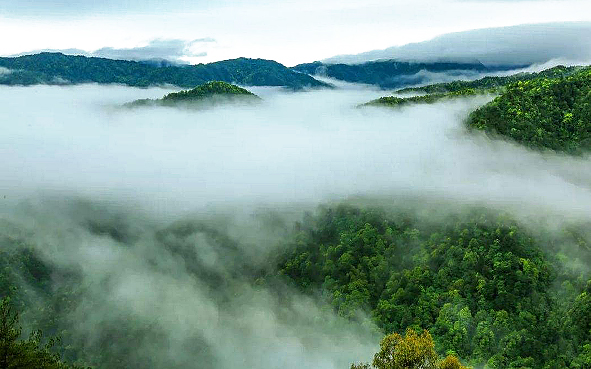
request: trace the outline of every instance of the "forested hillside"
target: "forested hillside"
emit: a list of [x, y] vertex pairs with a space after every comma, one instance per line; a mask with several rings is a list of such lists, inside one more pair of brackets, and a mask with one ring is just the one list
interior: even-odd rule
[[[36, 355], [52, 364], [38, 368], [69, 368], [64, 364], [57, 364], [60, 356], [65, 362], [96, 368], [193, 368], [195, 357], [208, 362], [209, 367], [215, 366], [215, 347], [210, 346], [199, 327], [186, 326], [180, 334], [190, 340], [192, 356], [172, 351], [164, 355], [142, 350], [153, 347], [167, 347], [170, 343], [163, 333], [169, 330], [159, 319], [163, 312], [154, 311], [149, 320], [116, 307], [117, 296], [93, 295], [93, 291], [111, 286], [119, 277], [113, 272], [101, 279], [87, 278], [85, 268], [102, 268], [100, 260], [90, 258], [81, 265], [69, 264], [65, 266], [49, 261], [43, 254], [43, 241], [35, 241], [28, 229], [4, 221], [0, 233], [0, 298], [7, 298], [0, 309], [8, 318], [8, 302], [12, 312], [20, 312], [27, 326], [35, 330], [40, 329], [46, 336], [60, 339], [50, 351], [36, 335], [27, 341], [28, 329], [23, 330], [21, 340], [12, 329], [0, 329], [0, 345], [8, 344], [14, 352], [8, 359], [9, 368], [27, 369], [33, 367], [20, 364], [18, 357]], [[138, 252], [133, 261], [150, 265], [150, 273], [160, 273], [168, 289], [173, 278], [167, 277], [171, 267], [180, 275], [188, 276], [187, 283], [202, 286], [204, 296], [211, 294], [220, 300], [220, 314], [224, 313], [226, 295], [240, 290], [246, 281], [251, 284], [262, 273], [262, 269], [253, 267], [253, 260], [245, 256], [238, 241], [216, 228], [203, 222], [189, 220], [168, 224], [146, 231], [132, 221], [113, 214], [89, 215], [77, 209], [76, 232], [86, 233], [102, 244], [95, 251], [108, 258], [114, 250], [108, 245], [116, 246], [116, 253]], [[96, 313], [99, 306], [108, 307], [98, 322], [81, 312], [89, 308]], [[71, 252], [76, 255], [84, 246], [74, 243]], [[137, 286], [154, 287], [149, 280], [141, 280]], [[217, 259], [215, 263], [202, 256], [208, 251]], [[116, 269], [125, 273], [130, 266], [116, 265]], [[152, 239], [153, 248], [142, 241], [146, 236]], [[64, 248], [68, 241], [62, 239]], [[141, 307], [142, 301], [135, 301]], [[69, 229], [69, 237], [74, 236]]]
[[[312, 346], [324, 330], [340, 334], [345, 326], [360, 327], [384, 338], [371, 364], [377, 368], [464, 369], [465, 365], [489, 369], [591, 369], [591, 234], [587, 216], [560, 221], [538, 217], [527, 218], [457, 202], [426, 206], [408, 201], [404, 207], [385, 203], [382, 208], [334, 203], [294, 218], [291, 208], [289, 221], [269, 210], [255, 228], [233, 229], [223, 215], [211, 215], [215, 220], [180, 216], [149, 219], [134, 207], [106, 211], [95, 203], [59, 201], [42, 206], [25, 200], [14, 214], [3, 214], [0, 225], [0, 368], [65, 368], [89, 365], [96, 368], [186, 368], [205, 361], [210, 368], [255, 367], [261, 351], [276, 353], [277, 348]], [[394, 106], [456, 98], [491, 92], [500, 96], [456, 123], [539, 150], [546, 149], [581, 155], [591, 149], [591, 68], [557, 67], [544, 72], [428, 86], [406, 92], [428, 92], [424, 96], [382, 98], [365, 104]], [[200, 103], [216, 97], [260, 100], [247, 90], [222, 81], [201, 83], [200, 70], [220, 79], [270, 83], [267, 77], [277, 71], [277, 84], [301, 89], [308, 77], [300, 73], [281, 74], [284, 67], [268, 61], [240, 59], [205, 66], [157, 67], [144, 64], [42, 53], [43, 63], [31, 57], [1, 60], [15, 63], [0, 78], [41, 83], [122, 83], [139, 86], [176, 81], [200, 86], [155, 100], [139, 100], [131, 105], [171, 105]], [[225, 152], [244, 142], [241, 131], [225, 129], [188, 145], [201, 145], [198, 156], [179, 145], [179, 161], [190, 163], [177, 178], [194, 171], [200, 176], [196, 186], [213, 186], [204, 174], [214, 162], [203, 143], [210, 139]], [[245, 347], [245, 340], [265, 337], [229, 361], [230, 351]], [[289, 131], [275, 156], [287, 149], [298, 131]], [[158, 179], [161, 175], [151, 147], [148, 151], [149, 164]], [[227, 181], [240, 181], [242, 174], [222, 161], [223, 170], [239, 173]], [[236, 152], [250, 162], [270, 155], [265, 151], [251, 159], [248, 152]], [[284, 330], [299, 329], [303, 321], [308, 325], [282, 342]], [[224, 135], [237, 135], [231, 145], [222, 145]], [[278, 139], [278, 135], [255, 142], [261, 146]], [[257, 183], [265, 178], [258, 168], [252, 171]], [[370, 364], [352, 363], [353, 369], [369, 369]], [[191, 160], [202, 160], [206, 166], [193, 168]], [[293, 173], [306, 175], [307, 162]], [[583, 194], [589, 189], [584, 182], [576, 193]], [[278, 166], [291, 163], [278, 155]], [[135, 138], [139, 128], [134, 125], [129, 137]], [[305, 79], [281, 79], [294, 74]], [[311, 99], [287, 111], [291, 114]], [[321, 342], [339, 345], [323, 336]], [[186, 114], [193, 126], [195, 114]], [[363, 128], [369, 121], [363, 110]], [[220, 121], [237, 119], [229, 114]], [[109, 111], [108, 119], [120, 117]], [[313, 150], [313, 159], [323, 155]]]
[[328, 85], [304, 74], [295, 72], [276, 62], [270, 60], [241, 58], [206, 64], [175, 66], [159, 66], [152, 64], [129, 61], [90, 57], [65, 55], [60, 53], [42, 53], [11, 58], [5, 57], [0, 58], [0, 67], [6, 68], [10, 72], [0, 74], [0, 84], [9, 85], [58, 84], [103, 83], [115, 83], [141, 87], [168, 84], [186, 88], [191, 88], [213, 80], [250, 86], [281, 86], [296, 90], [309, 87], [329, 87]]
[[557, 238], [531, 232], [508, 217], [478, 210], [435, 219], [406, 212], [388, 214], [381, 210], [364, 210], [344, 205], [325, 209], [319, 216], [302, 224], [292, 251], [280, 264], [280, 273], [311, 294], [320, 291], [338, 314], [354, 320], [360, 319], [359, 311], [366, 311], [385, 333], [403, 332], [408, 328], [428, 330], [433, 336], [436, 350], [441, 354], [452, 352], [473, 365], [487, 364], [487, 368], [588, 368], [591, 363], [591, 282], [587, 271], [569, 267], [569, 263], [580, 257], [584, 264], [591, 262], [591, 252], [588, 245], [579, 237], [579, 231], [573, 229]]
[[[558, 232], [534, 231], [505, 215], [481, 209], [466, 209], [449, 213], [425, 213], [399, 209], [360, 208], [344, 204], [321, 208], [317, 214], [305, 216], [283, 240], [285, 251], [275, 256], [276, 264], [263, 263], [258, 267], [245, 257], [240, 242], [215, 227], [194, 221], [178, 222], [154, 231], [152, 247], [141, 246], [146, 235], [127, 220], [116, 217], [79, 220], [89, 234], [118, 246], [119, 252], [143, 252], [154, 271], [167, 270], [169, 257], [194, 280], [216, 295], [221, 307], [227, 304], [225, 293], [240, 294], [246, 283], [264, 287], [279, 301], [289, 297], [290, 285], [311, 296], [344, 318], [364, 324], [367, 315], [385, 334], [428, 330], [429, 335], [420, 337], [408, 332], [404, 340], [427, 346], [419, 349], [431, 357], [453, 355], [436, 368], [459, 368], [455, 356], [467, 364], [492, 368], [588, 368], [591, 363], [591, 283], [588, 266], [591, 261], [591, 247], [587, 243], [588, 223]], [[159, 326], [117, 315], [106, 315], [100, 325], [86, 332], [71, 324], [93, 296], [91, 291], [109, 283], [110, 277], [101, 282], [84, 279], [82, 267], [64, 267], [45, 261], [25, 230], [5, 223], [0, 254], [0, 296], [11, 298], [10, 303], [16, 311], [26, 311], [28, 323], [62, 339], [55, 349], [68, 361], [100, 368], [131, 367], [186, 367], [189, 363], [185, 357], [152, 357], [149, 362], [136, 348], [165, 344]], [[191, 335], [196, 356], [212, 362], [216, 357], [202, 333], [188, 325], [183, 335]], [[404, 342], [402, 337], [393, 335], [382, 343], [388, 345]], [[19, 353], [34, 344], [24, 343], [16, 347]], [[215, 263], [204, 256], [215, 251]], [[208, 243], [196, 242], [195, 236], [202, 237]]]
[[0, 367], [14, 369], [26, 369], [30, 368], [43, 369], [82, 369], [82, 367], [67, 364], [61, 361], [59, 354], [55, 352], [54, 347], [56, 340], [54, 337], [47, 339], [43, 337], [43, 333], [38, 330], [32, 332], [28, 338], [21, 338], [23, 334], [19, 318], [19, 312], [15, 311], [11, 304], [10, 298], [5, 297], [0, 302]]
[[472, 81], [457, 80], [452, 82], [432, 84], [426, 86], [405, 88], [395, 91], [398, 93], [425, 93], [429, 94], [438, 93], [448, 93], [461, 91], [466, 89], [487, 90], [497, 90], [512, 83], [531, 80], [539, 78], [559, 78], [568, 76], [575, 73], [581, 69], [581, 67], [571, 66], [567, 67], [563, 66], [557, 66], [535, 73], [519, 73], [506, 76], [488, 76]]
[[588, 152], [591, 148], [591, 68], [586, 68], [568, 77], [552, 78], [541, 77], [527, 81], [521, 81], [509, 85], [503, 94], [488, 104], [474, 111], [469, 117], [467, 123], [469, 127], [509, 138], [531, 148], [540, 149], [549, 149], [574, 154]]
[[382, 88], [398, 88], [406, 86], [427, 83], [431, 79], [426, 73], [445, 73], [459, 77], [466, 73], [481, 73], [504, 70], [516, 69], [516, 66], [508, 67], [500, 66], [493, 69], [488, 68], [478, 61], [472, 62], [411, 62], [392, 60], [380, 60], [358, 64], [326, 64], [318, 62], [297, 65], [291, 69], [313, 75], [320, 75], [348, 82], [369, 84], [376, 85]]
[[253, 103], [261, 101], [258, 96], [247, 90], [225, 82], [214, 81], [195, 87], [194, 89], [170, 93], [159, 99], [145, 99], [137, 100], [124, 105], [128, 107], [155, 106], [180, 106], [197, 108], [227, 103]]
[[451, 92], [437, 93], [407, 97], [387, 96], [365, 103], [359, 106], [375, 106], [398, 107], [413, 104], [431, 104], [442, 100], [458, 98], [477, 95], [478, 94], [494, 93], [494, 90], [488, 90], [467, 88]]
[[[394, 92], [399, 96], [386, 96], [361, 105], [364, 106], [376, 106], [397, 107], [411, 104], [434, 103], [443, 100], [458, 98], [481, 94], [493, 94], [497, 95], [506, 91], [507, 87], [518, 82], [535, 80], [543, 78], [552, 79], [564, 78], [574, 74], [581, 70], [583, 67], [570, 67], [558, 66], [536, 73], [520, 73], [508, 76], [500, 77], [501, 76], [487, 77], [473, 81], [463, 81], [459, 80], [454, 82], [433, 84], [420, 87], [413, 87], [401, 89]], [[412, 94], [418, 93], [420, 95], [412, 96], [404, 96], [409, 93]]]

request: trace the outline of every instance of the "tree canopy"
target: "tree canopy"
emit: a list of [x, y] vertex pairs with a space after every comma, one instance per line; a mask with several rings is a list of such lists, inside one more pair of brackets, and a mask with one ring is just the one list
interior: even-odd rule
[[155, 106], [177, 106], [196, 107], [196, 108], [227, 103], [234, 103], [238, 102], [247, 103], [254, 103], [262, 101], [258, 96], [245, 89], [225, 82], [217, 81], [212, 81], [196, 87], [190, 90], [186, 90], [170, 93], [159, 99], [139, 99], [125, 105], [128, 107]]
[[82, 369], [82, 367], [72, 366], [61, 361], [59, 355], [51, 351], [56, 342], [56, 339], [48, 339], [46, 344], [42, 345], [43, 336], [41, 331], [32, 332], [30, 336], [26, 339], [21, 339], [22, 329], [19, 324], [19, 314], [13, 311], [9, 298], [5, 298], [0, 301], [0, 368], [13, 369], [29, 369], [33, 368], [44, 369]]
[[[556, 245], [572, 242], [534, 235], [506, 216], [477, 211], [448, 217], [443, 221], [433, 222], [409, 213], [389, 215], [379, 210], [364, 210], [348, 206], [327, 209], [317, 218], [301, 226], [300, 234], [291, 254], [280, 264], [280, 273], [311, 294], [320, 289], [337, 314], [358, 321], [360, 311], [370, 312], [374, 321], [387, 334], [404, 332], [409, 328], [428, 331], [434, 336], [434, 348], [440, 355], [451, 352], [473, 365], [487, 364], [489, 368], [574, 368], [576, 360], [584, 360], [591, 337], [587, 318], [591, 301], [579, 274], [566, 272], [559, 260], [565, 257]], [[556, 283], [568, 286], [568, 293], [558, 294], [555, 288]], [[585, 260], [591, 260], [587, 250]], [[575, 233], [564, 236], [576, 238]]]
[[330, 87], [329, 85], [305, 74], [293, 71], [281, 64], [271, 60], [240, 58], [206, 64], [190, 65], [157, 65], [139, 62], [92, 57], [77, 56], [46, 52], [44, 53], [14, 57], [0, 57], [0, 67], [8, 68], [9, 72], [0, 74], [0, 84], [11, 85], [58, 84], [102, 83], [107, 84], [114, 83], [140, 87], [169, 84], [184, 88], [190, 88], [212, 81], [221, 81], [249, 86], [281, 86], [295, 90], [306, 88]]
[[471, 113], [467, 121], [469, 127], [506, 137], [531, 148], [540, 149], [548, 149], [565, 152], [571, 154], [578, 154], [589, 151], [591, 147], [591, 68], [586, 68], [568, 77], [554, 78], [539, 78], [527, 81], [522, 81], [509, 85], [504, 93], [488, 104]]

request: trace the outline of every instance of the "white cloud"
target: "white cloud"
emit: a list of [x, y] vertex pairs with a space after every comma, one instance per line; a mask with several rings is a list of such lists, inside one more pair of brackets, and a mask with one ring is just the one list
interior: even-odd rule
[[[236, 257], [244, 263], [262, 263], [276, 249], [271, 236], [262, 231], [253, 215], [260, 208], [289, 214], [327, 200], [363, 196], [384, 206], [413, 198], [458, 209], [467, 204], [482, 204], [528, 218], [547, 218], [550, 225], [577, 219], [591, 221], [591, 162], [586, 158], [532, 152], [516, 145], [464, 132], [461, 121], [472, 108], [489, 100], [490, 96], [400, 109], [357, 109], [352, 106], [380, 95], [377, 91], [358, 89], [290, 94], [267, 88], [253, 90], [265, 97], [265, 103], [255, 107], [226, 107], [203, 111], [156, 108], [129, 110], [116, 107], [135, 98], [162, 96], [167, 90], [88, 85], [72, 87], [0, 87], [0, 100], [5, 102], [0, 128], [0, 173], [0, 217], [10, 240], [17, 228], [19, 241], [37, 248], [52, 264], [80, 271], [83, 301], [69, 317], [72, 331], [92, 348], [100, 333], [121, 318], [146, 327], [130, 354], [148, 360], [156, 367], [186, 367], [203, 360], [203, 344], [212, 349], [205, 366], [220, 369], [242, 367], [270, 369], [311, 367], [333, 369], [345, 367], [354, 360], [369, 360], [377, 340], [370, 328], [346, 323], [318, 307], [314, 300], [291, 291], [287, 299], [277, 299], [268, 291], [232, 277], [233, 266], [199, 230], [185, 236], [171, 235], [173, 243], [193, 250], [208, 272], [223, 277], [231, 288], [208, 287], [207, 282], [188, 272], [182, 260], [165, 247], [154, 231], [186, 212], [224, 216], [227, 209], [240, 209], [230, 213], [240, 221], [223, 225], [242, 241]], [[134, 241], [123, 241], [88, 231], [87, 222], [114, 219], [132, 232]]]
[[184, 61], [189, 58], [197, 58], [207, 56], [207, 45], [216, 42], [211, 38], [202, 38], [189, 41], [175, 39], [173, 40], [161, 40], [159, 39], [150, 41], [147, 45], [131, 48], [122, 48], [104, 47], [89, 53], [86, 55], [102, 57], [113, 59], [134, 60], [140, 60], [161, 59], [176, 62]]
[[167, 90], [95, 86], [61, 87], [38, 86], [30, 88], [0, 87], [0, 100], [12, 102], [4, 109], [0, 142], [2, 188], [11, 196], [34, 193], [40, 189], [73, 192], [95, 197], [113, 196], [139, 200], [148, 199], [159, 207], [194, 209], [210, 203], [256, 202], [315, 202], [335, 196], [342, 198], [358, 194], [396, 194], [402, 192], [429, 193], [459, 199], [527, 209], [542, 209], [563, 214], [586, 214], [591, 202], [591, 177], [580, 173], [591, 173], [591, 167], [586, 159], [540, 154], [509, 144], [463, 134], [461, 122], [466, 113], [486, 97], [445, 104], [411, 107], [402, 110], [354, 109], [354, 105], [380, 96], [381, 92], [367, 90], [323, 91], [295, 94], [279, 93], [272, 89], [257, 89], [266, 100], [261, 106], [224, 108], [198, 112], [161, 108], [130, 111], [106, 108], [138, 98], [162, 96]]
[[428, 41], [366, 52], [355, 55], [344, 55], [330, 58], [324, 61], [331, 63], [358, 63], [366, 61], [384, 59], [392, 59], [420, 61], [453, 60], [472, 60], [476, 59], [486, 64], [507, 64], [511, 65], [536, 64], [546, 63], [554, 59], [578, 60], [591, 61], [591, 22], [524, 25], [498, 28], [480, 29], [443, 35]]
[[43, 49], [24, 52], [16, 54], [15, 56], [33, 54], [41, 52], [59, 52], [70, 55], [82, 55], [92, 57], [100, 57], [112, 59], [140, 61], [155, 60], [164, 60], [177, 63], [187, 63], [207, 56], [207, 49], [217, 42], [211, 38], [201, 38], [188, 41], [177, 39], [157, 39], [149, 41], [146, 45], [128, 48], [103, 47], [93, 51], [87, 51], [79, 49]]
[[528, 23], [579, 21], [590, 21], [591, 2], [576, 0], [498, 2], [476, 1], [466, 2], [450, 0], [374, 0], [361, 2], [328, 0], [320, 3], [310, 0], [295, 2], [271, 2], [267, 0], [236, 0], [218, 2], [170, 2], [163, 9], [154, 2], [149, 2], [142, 9], [132, 6], [125, 8], [116, 4], [109, 5], [118, 11], [95, 10], [83, 12], [71, 11], [68, 18], [53, 17], [50, 12], [41, 11], [34, 17], [13, 11], [0, 12], [0, 33], [19, 36], [3, 40], [0, 46], [0, 54], [9, 55], [27, 50], [80, 48], [86, 50], [95, 50], [107, 45], [114, 48], [123, 49], [144, 45], [147, 39], [189, 39], [207, 36], [215, 38], [217, 43], [208, 47], [207, 54], [194, 62], [208, 62], [243, 56], [276, 60], [287, 65], [318, 60], [340, 54], [352, 54], [425, 40], [447, 33], [478, 28], [507, 26]]

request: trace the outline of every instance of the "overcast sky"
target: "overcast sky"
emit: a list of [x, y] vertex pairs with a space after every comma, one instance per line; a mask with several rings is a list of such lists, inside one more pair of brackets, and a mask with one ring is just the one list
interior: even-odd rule
[[587, 0], [495, 0], [325, 0], [272, 1], [266, 0], [63, 0], [0, 0], [0, 34], [4, 35], [0, 47], [0, 55], [11, 55], [34, 50], [49, 49], [81, 49], [100, 55], [126, 55], [180, 58], [191, 63], [208, 62], [242, 56], [273, 59], [288, 65], [323, 59], [342, 54], [353, 54], [427, 40], [442, 34], [480, 28], [499, 27], [530, 23], [591, 21], [591, 3]]

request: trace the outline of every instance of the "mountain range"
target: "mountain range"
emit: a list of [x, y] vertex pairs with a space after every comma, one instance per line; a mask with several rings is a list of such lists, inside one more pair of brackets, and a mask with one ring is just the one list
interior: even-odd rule
[[0, 85], [71, 84], [93, 83], [110, 84], [121, 84], [138, 87], [145, 87], [157, 85], [172, 85], [183, 88], [191, 88], [212, 81], [221, 81], [246, 86], [277, 86], [295, 90], [307, 88], [329, 88], [333, 86], [315, 78], [311, 75], [325, 76], [348, 82], [371, 84], [384, 88], [398, 88], [430, 82], [432, 74], [456, 78], [468, 76], [475, 77], [485, 73], [516, 68], [515, 66], [506, 66], [488, 67], [477, 61], [463, 62], [444, 61], [428, 62], [415, 62], [391, 60], [376, 61], [359, 64], [329, 64], [318, 62], [302, 64], [289, 68], [273, 60], [239, 58], [206, 64], [188, 65], [179, 65], [163, 62], [150, 62], [119, 60], [75, 55], [67, 55], [57, 52], [44, 52], [36, 54], [13, 57], [0, 57]]
[[291, 69], [312, 75], [320, 75], [348, 82], [369, 84], [378, 86], [382, 88], [399, 88], [411, 85], [423, 84], [430, 81], [433, 73], [443, 74], [454, 79], [466, 76], [477, 76], [481, 74], [523, 68], [527, 65], [514, 66], [510, 65], [501, 65], [493, 67], [488, 67], [476, 60], [468, 62], [440, 61], [430, 62], [420, 62], [389, 60], [381, 60], [355, 64], [346, 64], [342, 63], [334, 64], [317, 62], [297, 65]]
[[327, 84], [308, 75], [294, 71], [272, 60], [240, 58], [207, 64], [174, 66], [176, 65], [159, 64], [91, 57], [67, 55], [60, 53], [44, 53], [14, 57], [0, 57], [0, 67], [8, 70], [0, 74], [0, 84], [9, 85], [64, 84], [99, 83], [106, 84], [113, 83], [139, 87], [170, 84], [183, 88], [191, 88], [212, 81], [221, 81], [248, 86], [280, 86], [295, 90], [306, 88], [331, 87]]

